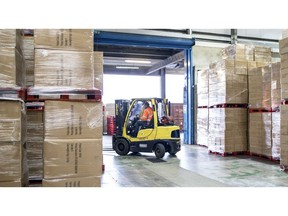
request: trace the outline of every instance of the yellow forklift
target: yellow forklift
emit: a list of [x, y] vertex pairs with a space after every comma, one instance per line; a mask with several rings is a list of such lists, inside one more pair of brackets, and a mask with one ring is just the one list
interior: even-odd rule
[[[169, 116], [169, 104], [167, 99], [157, 98], [138, 98], [140, 99], [124, 100], [115, 100], [115, 110], [116, 132], [112, 139], [113, 147], [117, 154], [122, 155], [127, 155], [130, 151], [134, 153], [143, 152], [154, 152], [157, 158], [163, 158], [167, 151], [171, 155], [175, 155], [181, 149], [180, 140], [180, 127], [175, 125]], [[135, 127], [143, 111], [144, 104], [148, 102], [153, 111], [153, 117], [148, 125], [143, 124], [138, 128]]]

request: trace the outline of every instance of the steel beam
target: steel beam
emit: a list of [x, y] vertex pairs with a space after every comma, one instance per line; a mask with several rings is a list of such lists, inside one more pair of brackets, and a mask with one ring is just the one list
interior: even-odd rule
[[237, 44], [237, 29], [231, 29], [231, 44]]
[[147, 75], [148, 75], [154, 72], [166, 67], [166, 66], [183, 60], [184, 58], [184, 52], [182, 51], [174, 55], [167, 58], [167, 59], [160, 61], [162, 62], [157, 63], [149, 68], [147, 71]]
[[195, 95], [194, 86], [194, 75], [192, 57], [192, 48], [188, 49], [184, 49], [185, 59], [184, 65], [185, 69], [185, 76], [184, 97], [183, 112], [184, 116], [184, 144], [194, 144], [194, 93]]
[[166, 98], [166, 68], [162, 68], [160, 71], [161, 79], [161, 98]]

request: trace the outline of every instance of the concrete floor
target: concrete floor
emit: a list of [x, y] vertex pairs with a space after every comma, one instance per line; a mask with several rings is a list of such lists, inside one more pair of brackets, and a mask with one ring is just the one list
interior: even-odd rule
[[202, 146], [182, 144], [182, 150], [173, 157], [166, 153], [163, 159], [156, 159], [154, 153], [142, 153], [137, 155], [129, 154], [126, 156], [120, 156], [112, 150], [111, 136], [103, 135], [103, 158], [105, 169], [102, 178], [102, 187], [194, 187], [288, 187], [288, 174], [280, 170], [279, 162], [271, 161], [267, 159], [254, 156], [245, 155], [229, 156], [223, 157], [219, 155], [209, 154], [207, 148]]

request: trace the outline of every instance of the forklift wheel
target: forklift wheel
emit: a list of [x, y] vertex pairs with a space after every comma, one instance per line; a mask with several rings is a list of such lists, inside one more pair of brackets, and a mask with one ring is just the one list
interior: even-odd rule
[[130, 148], [129, 144], [125, 139], [121, 138], [117, 140], [116, 139], [115, 146], [115, 150], [117, 154], [122, 155], [127, 155], [130, 150]]
[[166, 150], [165, 151], [165, 146], [163, 144], [159, 143], [158, 144], [157, 143], [154, 151], [157, 158], [163, 158], [165, 154]]

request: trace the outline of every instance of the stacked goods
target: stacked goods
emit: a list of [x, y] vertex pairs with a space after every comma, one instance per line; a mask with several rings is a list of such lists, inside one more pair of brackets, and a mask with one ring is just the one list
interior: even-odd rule
[[[277, 123], [272, 122], [272, 119], [277, 119], [278, 113], [273, 113], [279, 109], [280, 101], [280, 86], [279, 88], [280, 80], [280, 63], [267, 64], [259, 62], [256, 67], [249, 70], [249, 144], [250, 154], [254, 154], [271, 158], [278, 160], [279, 158], [279, 140], [277, 143], [277, 137], [279, 137], [277, 128]], [[275, 138], [274, 140], [272, 137], [272, 133]]]
[[197, 111], [197, 144], [200, 145], [208, 146], [208, 139], [209, 119], [209, 109], [207, 108], [198, 108]]
[[[29, 87], [34, 85], [34, 37], [32, 33], [26, 34], [24, 33], [23, 37], [22, 35], [23, 45], [23, 55], [25, 60], [26, 72], [26, 86]], [[33, 34], [33, 31], [32, 32]]]
[[253, 46], [241, 44], [236, 44], [228, 46], [222, 50], [222, 59], [227, 59], [244, 60], [253, 61], [254, 59], [254, 51]]
[[70, 101], [57, 101], [49, 100], [45, 102], [44, 125], [44, 148], [43, 152], [44, 162], [44, 173], [43, 186], [100, 186], [100, 180], [102, 172], [102, 103], [98, 103], [85, 101], [80, 102]]
[[0, 54], [1, 52], [0, 59], [0, 88], [8, 88], [21, 87], [25, 86], [25, 64], [22, 52], [22, 47], [21, 32], [20, 30], [16, 30], [0, 29]]
[[210, 108], [209, 111], [209, 129], [208, 146], [208, 150], [214, 152], [221, 153], [221, 154], [237, 152], [243, 152], [247, 151], [247, 108]]
[[271, 60], [271, 48], [259, 46], [255, 46], [254, 49], [254, 59], [255, 61], [264, 62], [269, 62], [267, 63], [271, 62], [272, 58]]
[[210, 65], [209, 84], [209, 106], [213, 106], [219, 104], [247, 104], [248, 100], [247, 72], [247, 61], [230, 60], [222, 60], [216, 63]]
[[180, 127], [180, 131], [183, 131], [183, 103], [171, 103], [171, 112], [170, 114], [173, 118], [174, 122], [174, 124], [179, 126]]
[[271, 118], [272, 112], [256, 112], [254, 113], [250, 113], [249, 118], [249, 143], [250, 143], [249, 147], [249, 151], [254, 154], [261, 155], [272, 156], [272, 142], [271, 137], [272, 133]]
[[101, 90], [102, 94], [103, 92], [103, 52], [94, 52], [94, 88]]
[[280, 121], [280, 112], [272, 112], [272, 157], [277, 160], [280, 160]]
[[94, 89], [94, 60], [93, 47], [94, 41], [92, 29], [57, 29], [53, 30], [53, 29], [46, 30], [36, 29], [34, 32], [35, 60], [35, 68], [34, 87], [42, 88], [43, 86], [47, 91], [47, 87], [55, 88], [78, 89]]
[[286, 105], [281, 105], [280, 108], [280, 119], [281, 117], [280, 124], [280, 150], [281, 148], [280, 157], [280, 164], [282, 168], [286, 170], [288, 166], [288, 120], [287, 122], [288, 116], [288, 106]]
[[23, 102], [19, 100], [5, 100], [0, 100], [0, 186], [28, 186], [28, 172], [26, 156], [26, 123], [26, 119], [25, 106], [23, 106]]
[[27, 106], [27, 159], [29, 171], [29, 179], [42, 179], [43, 177], [43, 152], [44, 132], [44, 128], [43, 109], [31, 109]]
[[105, 103], [104, 111], [105, 109], [104, 113], [103, 122], [103, 132], [106, 133], [107, 133], [107, 117], [110, 116], [115, 116], [115, 104], [113, 103], [107, 103], [106, 105]]
[[115, 116], [107, 116], [107, 134], [110, 135], [114, 135], [116, 131], [116, 127]]
[[198, 80], [197, 85], [197, 106], [200, 107], [208, 107], [208, 101], [209, 83], [209, 69], [205, 69], [207, 70], [202, 70], [198, 71], [197, 76]]

